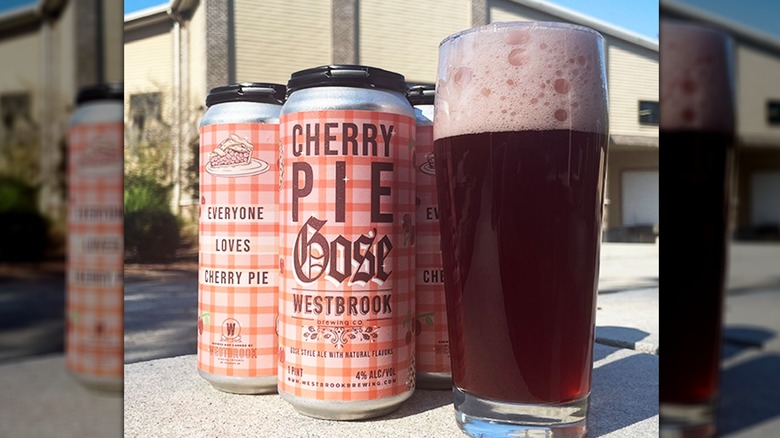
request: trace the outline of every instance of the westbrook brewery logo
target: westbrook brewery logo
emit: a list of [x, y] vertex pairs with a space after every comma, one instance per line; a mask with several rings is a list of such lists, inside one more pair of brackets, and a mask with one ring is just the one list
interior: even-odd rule
[[241, 331], [241, 327], [237, 320], [232, 318], [227, 318], [229, 319], [224, 320], [222, 324], [220, 340], [230, 342], [241, 342], [241, 338], [240, 333]]

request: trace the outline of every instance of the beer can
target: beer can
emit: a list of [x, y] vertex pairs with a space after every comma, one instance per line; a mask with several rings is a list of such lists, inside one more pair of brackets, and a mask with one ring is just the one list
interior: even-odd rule
[[416, 368], [417, 386], [426, 389], [452, 389], [452, 383], [444, 281], [444, 272], [440, 247], [439, 216], [435, 174], [435, 163], [433, 149], [433, 126], [435, 87], [431, 85], [414, 85], [407, 90], [407, 98], [415, 109], [416, 123], [415, 149], [416, 195], [416, 240], [415, 244], [416, 256], [416, 308], [414, 320], [414, 333], [416, 337]]
[[405, 96], [404, 76], [374, 67], [351, 65], [330, 65], [294, 72], [287, 85], [289, 94], [279, 119], [283, 161], [280, 271], [283, 277], [279, 303], [279, 394], [301, 413], [323, 419], [348, 420], [375, 417], [392, 411], [412, 395], [415, 386], [413, 321], [414, 295], [414, 111]]
[[68, 192], [66, 278], [66, 335], [65, 344], [66, 368], [85, 386], [99, 390], [121, 391], [123, 387], [123, 267], [124, 245], [123, 172], [123, 84], [97, 84], [80, 89], [76, 98], [77, 107], [69, 122], [68, 133]]
[[286, 92], [285, 85], [269, 83], [241, 83], [211, 89], [206, 99], [207, 110], [200, 122], [199, 174], [200, 178], [199, 233], [198, 327], [197, 361], [199, 374], [216, 388], [226, 392], [247, 394], [270, 393], [276, 390], [277, 341], [275, 332], [278, 292], [277, 258], [278, 250], [279, 158], [278, 126], [279, 114]]

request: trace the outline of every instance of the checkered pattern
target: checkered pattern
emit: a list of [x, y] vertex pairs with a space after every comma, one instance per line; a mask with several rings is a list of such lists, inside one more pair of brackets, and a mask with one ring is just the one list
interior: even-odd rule
[[[278, 124], [237, 123], [207, 125], [200, 128], [200, 172], [199, 251], [198, 368], [208, 373], [223, 376], [250, 377], [276, 376], [277, 344], [275, 330], [278, 287], [278, 163]], [[254, 146], [252, 159], [268, 165], [268, 170], [260, 174], [221, 176], [206, 171], [210, 153], [232, 133], [244, 138]], [[234, 208], [252, 209], [255, 213], [255, 219], [225, 216], [224, 211], [232, 212]], [[227, 282], [221, 281], [223, 273]]]
[[93, 378], [122, 378], [123, 374], [123, 129], [122, 123], [96, 123], [76, 125], [70, 128], [68, 136], [69, 148], [68, 185], [69, 189], [66, 297], [66, 367], [75, 374]]
[[[414, 224], [414, 193], [415, 175], [412, 162], [414, 147], [414, 119], [404, 115], [368, 111], [330, 110], [293, 113], [282, 116], [280, 129], [284, 160], [281, 212], [283, 277], [279, 303], [280, 320], [279, 341], [281, 354], [278, 374], [280, 390], [299, 397], [323, 401], [350, 401], [373, 400], [398, 395], [413, 387], [414, 336], [413, 332], [415, 255], [411, 240], [403, 225], [405, 215], [408, 227]], [[293, 246], [301, 228], [311, 216], [327, 221], [320, 232], [329, 242], [341, 235], [351, 242], [377, 228], [375, 243], [387, 234], [393, 246], [385, 262], [385, 272], [393, 272], [385, 283], [350, 284], [350, 278], [337, 284], [323, 276], [309, 284], [296, 279], [293, 263]], [[295, 157], [291, 151], [293, 126], [327, 122], [340, 124], [331, 132], [336, 146], [342, 143], [342, 123], [355, 123], [359, 128], [366, 124], [395, 126], [388, 158], [383, 156], [383, 143], [379, 134], [379, 157], [328, 155]], [[372, 297], [390, 294], [392, 314], [344, 316], [295, 312], [294, 298], [295, 294], [325, 297]], [[371, 162], [393, 162], [393, 172], [383, 172], [380, 184], [391, 188], [391, 194], [381, 198], [381, 212], [393, 214], [393, 223], [371, 223], [371, 166]], [[311, 194], [300, 200], [298, 222], [292, 222], [292, 164], [303, 161], [313, 168], [313, 188]], [[336, 222], [336, 161], [346, 162], [345, 223]], [[391, 368], [394, 375], [375, 378], [371, 373]], [[320, 128], [320, 152], [323, 153], [324, 130]], [[372, 327], [367, 340], [363, 338], [367, 327]], [[368, 354], [369, 357], [347, 357], [351, 354]], [[352, 262], [353, 276], [358, 264]], [[363, 138], [360, 133], [357, 138], [359, 145]], [[376, 244], [370, 249], [376, 255]]]
[[416, 188], [417, 203], [416, 208], [416, 303], [416, 318], [421, 330], [416, 341], [416, 366], [418, 374], [431, 373], [446, 373], [451, 371], [444, 285], [442, 276], [443, 266], [440, 245], [439, 221], [436, 215], [438, 208], [435, 175], [429, 173], [436, 167], [430, 163], [433, 159], [433, 125], [417, 126], [416, 136], [415, 165], [417, 173]]

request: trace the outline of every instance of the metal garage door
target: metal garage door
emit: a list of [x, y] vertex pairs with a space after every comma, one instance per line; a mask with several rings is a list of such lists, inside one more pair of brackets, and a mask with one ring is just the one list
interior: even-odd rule
[[775, 224], [780, 224], [780, 171], [759, 171], [751, 173], [751, 226], [757, 226]]
[[650, 171], [626, 171], [622, 172], [622, 214], [623, 226], [648, 225], [657, 224], [659, 215], [659, 173], [657, 169]]

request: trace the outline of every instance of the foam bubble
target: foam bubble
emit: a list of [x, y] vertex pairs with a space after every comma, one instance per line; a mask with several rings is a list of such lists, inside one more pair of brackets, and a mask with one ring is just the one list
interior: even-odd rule
[[515, 22], [511, 23], [496, 23], [468, 30], [447, 39], [441, 45], [435, 109], [434, 139], [472, 133], [532, 130], [571, 129], [587, 132], [606, 132], [606, 97], [602, 56], [602, 38], [594, 31], [578, 26], [550, 23]]
[[527, 44], [530, 40], [530, 33], [526, 30], [516, 30], [514, 31], [510, 31], [506, 33], [505, 40], [506, 44], [511, 45], [522, 45]]
[[557, 92], [561, 94], [565, 94], [569, 92], [570, 88], [570, 86], [569, 82], [564, 79], [556, 79], [554, 84], [554, 88]]
[[508, 59], [509, 64], [516, 66], [522, 66], [526, 64], [529, 60], [529, 56], [525, 53], [525, 49], [521, 48], [517, 48], [512, 50], [509, 54]]
[[678, 22], [663, 20], [660, 26], [661, 37], [660, 42], [660, 98], [662, 103], [660, 113], [660, 126], [662, 130], [702, 130], [712, 132], [732, 133], [734, 129], [734, 114], [731, 48], [730, 38], [725, 33], [701, 26]]

